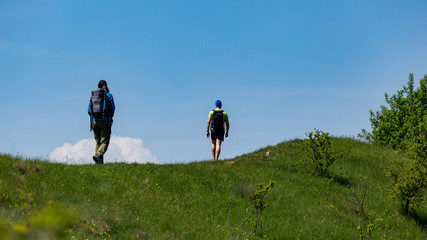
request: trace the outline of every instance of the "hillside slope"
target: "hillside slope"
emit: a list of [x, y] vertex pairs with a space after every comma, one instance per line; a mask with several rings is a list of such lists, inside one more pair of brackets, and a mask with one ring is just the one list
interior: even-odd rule
[[367, 222], [376, 223], [372, 233], [373, 239], [426, 239], [427, 205], [425, 200], [415, 216], [408, 217], [401, 215], [399, 203], [389, 199], [384, 188], [391, 181], [382, 173], [390, 164], [406, 160], [402, 156], [389, 150], [346, 138], [333, 138], [332, 143], [335, 151], [350, 151], [330, 168], [332, 178], [324, 178], [312, 175], [299, 164], [300, 159], [306, 157], [303, 140], [289, 141], [228, 160], [215, 162], [199, 162], [188, 164], [161, 165], [115, 164], [77, 166], [51, 163], [40, 161], [26, 161], [4, 155], [0, 155], [0, 239], [176, 239], [258, 239], [252, 232], [252, 220], [256, 214], [248, 196], [254, 192], [258, 183], [277, 182], [265, 200], [268, 205], [263, 214], [264, 229], [268, 239], [359, 239], [357, 207], [345, 199], [351, 198], [351, 191], [361, 193], [366, 185], [368, 197], [364, 209], [366, 220], [362, 226], [365, 230]]

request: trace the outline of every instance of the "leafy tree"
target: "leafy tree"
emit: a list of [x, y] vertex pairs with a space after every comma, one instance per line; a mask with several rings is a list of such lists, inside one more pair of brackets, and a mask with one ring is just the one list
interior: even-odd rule
[[375, 144], [392, 148], [401, 152], [412, 160], [404, 164], [387, 170], [386, 174], [393, 179], [394, 183], [390, 189], [390, 193], [391, 197], [401, 200], [405, 213], [408, 214], [410, 209], [422, 198], [422, 190], [427, 184], [427, 136], [427, 74], [420, 81], [420, 86], [415, 89], [413, 73], [410, 73], [407, 85], [390, 97], [386, 92], [385, 97], [388, 107], [381, 105], [380, 110], [376, 112], [370, 111], [370, 118], [372, 133], [362, 129], [360, 136]]
[[[389, 107], [381, 105], [379, 111], [375, 112], [370, 109], [370, 118], [372, 133], [362, 129], [361, 136], [366, 139], [375, 144], [388, 147], [405, 152], [414, 144], [419, 144], [426, 146], [427, 141], [425, 135], [427, 131], [427, 74], [420, 81], [420, 86], [414, 90], [414, 80], [412, 72], [409, 77], [408, 85], [404, 87], [395, 94], [390, 97], [386, 92], [385, 99]], [[425, 151], [423, 158], [427, 156]]]
[[426, 169], [421, 165], [414, 161], [406, 163], [405, 163], [404, 162], [402, 166], [398, 165], [393, 168], [387, 170], [386, 174], [393, 179], [393, 184], [389, 191], [391, 197], [397, 199], [401, 201], [403, 210], [405, 214], [409, 214], [410, 209], [415, 207], [422, 199], [421, 189], [427, 184], [426, 173]]

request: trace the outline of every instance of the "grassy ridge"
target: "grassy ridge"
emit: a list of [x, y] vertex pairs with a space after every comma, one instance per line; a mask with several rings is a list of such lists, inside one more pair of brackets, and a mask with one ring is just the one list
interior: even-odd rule
[[[399, 203], [390, 200], [383, 188], [391, 181], [383, 175], [385, 167], [406, 159], [392, 151], [349, 139], [333, 138], [332, 143], [336, 151], [351, 151], [331, 167], [332, 178], [323, 178], [311, 175], [299, 163], [300, 159], [306, 156], [302, 140], [295, 140], [264, 148], [252, 153], [224, 161], [166, 165], [113, 164], [76, 166], [35, 161], [25, 161], [7, 156], [0, 156], [0, 238], [24, 238], [41, 239], [46, 238], [75, 239], [258, 239], [252, 232], [250, 218], [254, 218], [254, 210], [249, 198], [258, 183], [274, 180], [276, 184], [266, 198], [268, 205], [264, 213], [264, 225], [268, 239], [359, 239], [357, 209], [346, 200], [349, 186], [357, 192], [366, 184], [369, 197], [365, 209], [368, 221], [377, 223], [373, 232], [373, 239], [426, 239], [427, 203], [423, 201], [416, 216], [408, 217], [401, 215]], [[272, 153], [268, 156], [264, 155], [268, 151]]]

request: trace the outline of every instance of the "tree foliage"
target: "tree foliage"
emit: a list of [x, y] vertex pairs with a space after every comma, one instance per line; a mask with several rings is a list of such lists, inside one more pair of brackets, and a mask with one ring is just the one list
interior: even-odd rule
[[386, 172], [387, 175], [393, 179], [393, 184], [389, 191], [391, 197], [400, 200], [402, 205], [402, 208], [405, 214], [409, 214], [409, 211], [417, 206], [420, 201], [421, 203], [422, 197], [421, 190], [427, 184], [426, 177], [426, 172], [424, 167], [415, 161], [411, 161], [413, 162], [403, 163], [403, 165], [397, 165], [393, 168], [388, 169]]
[[405, 154], [410, 160], [402, 166], [396, 166], [386, 171], [387, 175], [393, 179], [393, 184], [389, 190], [391, 197], [399, 199], [402, 203], [403, 208], [405, 213], [408, 214], [410, 210], [422, 197], [423, 188], [427, 185], [427, 114], [427, 74], [420, 80], [419, 87], [415, 89], [413, 75], [411, 72], [407, 85], [390, 97], [386, 92], [385, 99], [388, 106], [380, 105], [380, 110], [375, 112], [370, 109], [370, 118], [372, 133], [362, 129], [362, 133], [360, 136], [375, 144], [392, 148]]
[[[381, 105], [380, 110], [375, 112], [370, 109], [370, 118], [372, 133], [362, 129], [362, 137], [377, 145], [385, 146], [405, 152], [414, 144], [421, 144], [425, 146], [427, 142], [425, 136], [427, 132], [427, 74], [420, 81], [420, 86], [415, 90], [413, 74], [410, 74], [407, 86], [403, 86], [403, 89], [394, 94], [390, 97], [386, 92], [385, 99], [388, 106]], [[424, 152], [424, 158], [426, 156]]]

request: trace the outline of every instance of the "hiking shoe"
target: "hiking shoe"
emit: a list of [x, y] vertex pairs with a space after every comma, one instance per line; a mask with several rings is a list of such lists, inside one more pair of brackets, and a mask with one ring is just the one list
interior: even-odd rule
[[104, 163], [102, 154], [101, 156], [98, 156], [98, 164], [103, 164]]
[[99, 164], [99, 157], [96, 155], [95, 154], [92, 158], [95, 163], [98, 164]]

